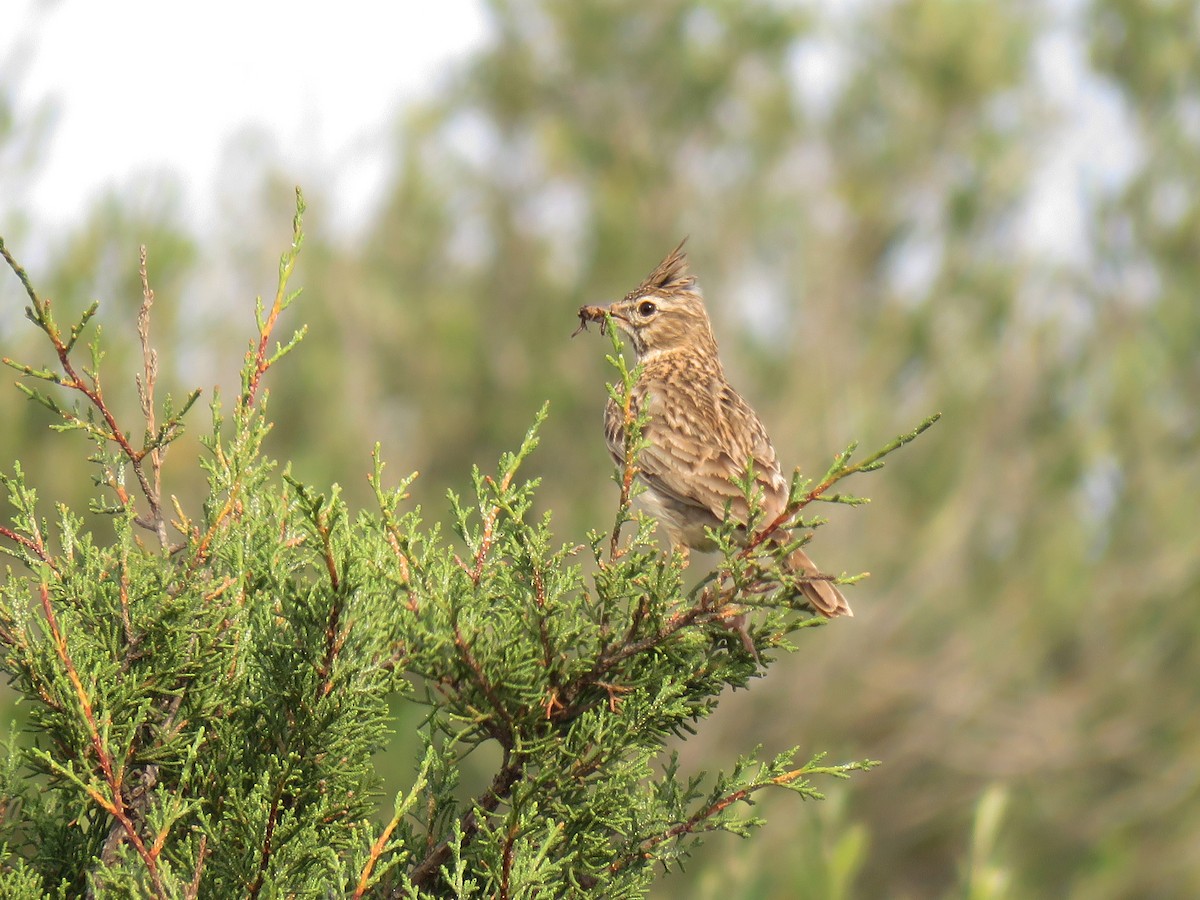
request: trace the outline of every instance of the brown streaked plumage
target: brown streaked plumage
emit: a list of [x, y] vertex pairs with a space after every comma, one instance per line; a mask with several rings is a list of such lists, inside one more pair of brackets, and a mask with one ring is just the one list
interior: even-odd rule
[[[647, 408], [650, 416], [643, 435], [648, 444], [638, 457], [638, 476], [646, 486], [646, 503], [666, 529], [673, 545], [684, 551], [714, 549], [704, 529], [718, 527], [729, 504], [731, 517], [744, 522], [749, 512], [741, 489], [733, 483], [750, 461], [762, 493], [764, 521], [769, 523], [785, 509], [790, 485], [783, 475], [764, 425], [751, 407], [726, 381], [706, 309], [680, 243], [636, 289], [608, 307], [586, 306], [579, 310], [580, 320], [604, 322], [606, 313], [629, 337], [643, 372], [633, 389], [633, 402], [638, 409]], [[830, 581], [818, 579], [801, 585], [806, 601], [823, 616], [854, 615], [841, 592]], [[605, 435], [610, 452], [617, 463], [624, 464], [624, 426], [621, 408], [610, 399], [605, 412]], [[801, 548], [788, 557], [788, 568], [796, 574], [819, 575], [819, 569]]]

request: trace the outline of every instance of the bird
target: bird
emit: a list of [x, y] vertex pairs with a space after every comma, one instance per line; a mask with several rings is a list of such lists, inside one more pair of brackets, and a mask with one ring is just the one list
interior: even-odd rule
[[[764, 424], [753, 408], [727, 381], [706, 306], [684, 250], [685, 237], [636, 288], [608, 306], [584, 305], [578, 312], [581, 330], [589, 322], [612, 323], [628, 336], [641, 371], [631, 393], [632, 409], [649, 411], [642, 435], [645, 445], [636, 459], [636, 476], [644, 486], [643, 503], [664, 528], [673, 548], [687, 558], [690, 550], [711, 551], [716, 546], [706, 529], [716, 529], [725, 520], [726, 510], [744, 527], [750, 514], [744, 491], [737, 483], [752, 465], [756, 489], [761, 489], [762, 522], [771, 524], [786, 508], [790, 491]], [[801, 547], [788, 555], [783, 567], [793, 574], [810, 577], [798, 585], [810, 609], [826, 618], [854, 615], [844, 595], [821, 571]], [[622, 405], [610, 396], [603, 419], [607, 446], [617, 466], [625, 465], [625, 417]], [[769, 538], [779, 543], [791, 541], [791, 533], [781, 528]]]

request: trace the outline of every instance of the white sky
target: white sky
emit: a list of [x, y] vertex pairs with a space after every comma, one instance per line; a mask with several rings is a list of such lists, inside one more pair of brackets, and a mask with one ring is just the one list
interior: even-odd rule
[[[183, 180], [196, 233], [205, 233], [215, 212], [220, 158], [231, 137], [250, 128], [267, 135], [280, 169], [302, 183], [319, 172], [321, 188], [337, 199], [338, 226], [351, 229], [366, 217], [391, 160], [392, 125], [404, 102], [424, 95], [451, 66], [487, 39], [488, 24], [479, 0], [339, 0], [218, 0], [187, 4], [165, 0], [0, 0], [0, 78], [17, 78], [18, 117], [49, 99], [60, 113], [32, 184], [20, 199], [38, 224], [63, 225], [79, 220], [91, 199], [107, 188], [126, 190], [140, 172], [173, 171]], [[1066, 116], [1057, 140], [1042, 149], [1040, 176], [1022, 231], [1029, 248], [1062, 259], [1074, 259], [1083, 248], [1080, 191], [1124, 177], [1138, 153], [1114, 95], [1085, 74], [1084, 52], [1076, 28], [1079, 0], [1054, 0], [1054, 25], [1040, 39], [1035, 62], [1038, 76]], [[814, 71], [797, 72], [810, 103], [836, 87], [837, 55], [821, 61]], [[848, 0], [817, 0], [837, 8]]]
[[[285, 171], [337, 171], [334, 190], [349, 226], [361, 219], [385, 173], [390, 127], [403, 101], [423, 95], [449, 67], [486, 38], [487, 20], [477, 0], [390, 3], [367, 0], [212, 0], [202, 3], [125, 0], [98, 3], [85, 0], [4, 0], [0, 26], [0, 78], [16, 79], [18, 116], [47, 100], [57, 103], [57, 121], [26, 198], [35, 221], [64, 224], [78, 220], [91, 197], [148, 169], [177, 171], [186, 186], [188, 202], [202, 220], [213, 213], [218, 161], [231, 135], [250, 126], [270, 135]], [[26, 64], [13, 68], [13, 48], [20, 48]]]

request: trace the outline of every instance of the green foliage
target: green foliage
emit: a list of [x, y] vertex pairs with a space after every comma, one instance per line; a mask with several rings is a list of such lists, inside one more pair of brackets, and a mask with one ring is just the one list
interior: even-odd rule
[[[559, 534], [578, 535], [610, 519], [615, 494], [599, 429], [603, 355], [566, 338], [573, 309], [622, 295], [685, 233], [731, 379], [766, 421], [781, 459], [820, 474], [825, 453], [857, 435], [878, 444], [938, 408], [946, 419], [876, 482], [869, 515], [831, 517], [815, 554], [833, 572], [870, 570], [852, 623], [814, 636], [686, 741], [672, 740], [685, 771], [741, 755], [748, 732], [774, 751], [803, 738], [846, 758], [863, 751], [887, 760], [862, 789], [831, 788], [830, 800], [791, 816], [790, 796], [758, 795], [769, 824], [733, 853], [709, 852], [653, 890], [658, 898], [956, 897], [999, 883], [1013, 897], [1199, 896], [1200, 642], [1193, 610], [1200, 588], [1194, 509], [1200, 507], [1200, 303], [1200, 156], [1197, 4], [1183, 1], [1095, 0], [1061, 4], [939, 0], [792, 5], [765, 0], [579, 3], [485, 0], [490, 37], [396, 117], [394, 163], [376, 214], [353, 239], [311, 227], [300, 268], [311, 329], [300, 364], [272, 382], [270, 452], [303, 484], [339, 481], [353, 509], [373, 503], [367, 479], [344, 473], [373, 444], [421, 475], [406, 502], [441, 511], [450, 484], [473, 506], [470, 463], [498, 458], [549, 397], [553, 411], [521, 473], [541, 477], [531, 516], [553, 508]], [[193, 384], [236, 384], [244, 305], [274, 264], [294, 172], [245, 142], [222, 163], [222, 228], [188, 237], [178, 223], [192, 220], [158, 183], [131, 184], [63, 233], [30, 226], [20, 211], [47, 134], [13, 98], [11, 77], [0, 90], [14, 130], [0, 130], [0, 207], [64, 323], [102, 296], [107, 373], [140, 366], [138, 339], [129, 328], [140, 294], [129, 252], [141, 242], [154, 248], [155, 284], [170, 301], [154, 314], [163, 388], [182, 398]], [[28, 481], [82, 512], [93, 494], [71, 440], [48, 431], [46, 409], [0, 389], [0, 459], [21, 459]], [[375, 757], [388, 796], [409, 794], [423, 706], [394, 699], [392, 750]], [[44, 336], [16, 316], [19, 282], [0, 279], [0, 335], [9, 356], [38, 361]], [[500, 755], [492, 743], [461, 761], [460, 799], [485, 790]], [[1008, 798], [995, 846], [983, 853], [975, 822], [994, 785]], [[208, 495], [199, 466], [174, 465], [170, 485], [187, 511]], [[110, 405], [137, 409], [131, 378], [105, 383]], [[338, 200], [333, 187], [305, 177], [314, 211]], [[171, 446], [180, 461], [200, 453], [195, 426]], [[113, 526], [87, 514], [85, 529], [109, 543]]]
[[[279, 318], [299, 295], [287, 287], [304, 239], [299, 195], [292, 246], [281, 260], [274, 302], [256, 307], [257, 337], [249, 344], [231, 414], [213, 397], [211, 434], [202, 439], [207, 495], [196, 514], [162, 493], [163, 461], [195, 399], [156, 401], [157, 355], [148, 342], [152, 292], [143, 259], [139, 331], [145, 364], [136, 384], [146, 422], [140, 447], [106, 401], [100, 372], [104, 347], [95, 335], [87, 364], [75, 361], [95, 305], [66, 331], [2, 242], [0, 250], [27, 292], [29, 318], [47, 336], [57, 361], [51, 368], [8, 362], [28, 379], [26, 393], [93, 444], [97, 510], [112, 520], [112, 538], [99, 537], [66, 505], [48, 522], [19, 462], [3, 478], [12, 512], [0, 546], [17, 561], [0, 587], [0, 664], [18, 692], [28, 721], [0, 768], [0, 889], [5, 896], [212, 897], [643, 896], [655, 877], [680, 865], [712, 831], [748, 837], [764, 820], [742, 810], [768, 787], [821, 800], [816, 782], [873, 767], [869, 761], [827, 766], [821, 753], [799, 765], [799, 747], [764, 759], [756, 748], [723, 772], [690, 774], [665, 747], [714, 711], [724, 691], [762, 676], [789, 633], [815, 623], [775, 564], [788, 547], [766, 549], [765, 537], [820, 498], [843, 477], [872, 469], [934, 420], [854, 465], [844, 452], [815, 487], [797, 477], [792, 501], [779, 519], [738, 534], [730, 524], [717, 535], [723, 558], [714, 573], [687, 591], [680, 558], [658, 550], [649, 521], [629, 511], [642, 421], [629, 412], [618, 517], [611, 536], [592, 532], [589, 546], [556, 543], [549, 514], [533, 509], [538, 479], [520, 476], [547, 414], [544, 407], [516, 452], [502, 455], [496, 476], [474, 471], [472, 497], [450, 496], [456, 545], [407, 502], [414, 475], [389, 488], [378, 447], [371, 479], [376, 509], [352, 512], [337, 486], [318, 491], [263, 453], [270, 426], [263, 378], [304, 336], [270, 347]], [[396, 723], [388, 703], [398, 696], [425, 709], [411, 778], [385, 814], [374, 763]], [[500, 752], [490, 784], [474, 796], [463, 791], [463, 762], [490, 749]], [[614, 336], [615, 396], [627, 396], [635, 379]], [[730, 638], [729, 620], [765, 609], [745, 645]]]

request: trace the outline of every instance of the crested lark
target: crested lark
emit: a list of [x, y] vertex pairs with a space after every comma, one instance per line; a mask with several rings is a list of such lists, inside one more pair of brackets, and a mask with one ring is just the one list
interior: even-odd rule
[[[581, 321], [605, 321], [605, 313], [630, 339], [643, 372], [632, 390], [635, 409], [648, 403], [649, 417], [643, 436], [648, 443], [637, 459], [638, 478], [644, 483], [646, 504], [666, 529], [673, 546], [683, 551], [714, 549], [704, 528], [716, 528], [724, 518], [726, 504], [730, 504], [730, 515], [744, 523], [748, 514], [745, 496], [732, 479], [743, 476], [749, 461], [762, 494], [763, 523], [770, 523], [785, 509], [790, 484], [781, 472], [774, 449], [759, 416], [726, 381], [709, 318], [680, 243], [636, 289], [608, 307], [584, 306], [579, 311]], [[809, 605], [822, 616], [854, 615], [842, 593], [828, 580], [803, 581], [801, 588]], [[605, 412], [605, 433], [609, 450], [617, 464], [624, 465], [624, 425], [621, 407], [610, 399]], [[794, 574], [815, 576], [821, 573], [802, 548], [795, 550], [785, 562]], [[791, 538], [786, 532], [773, 537], [781, 542]]]

